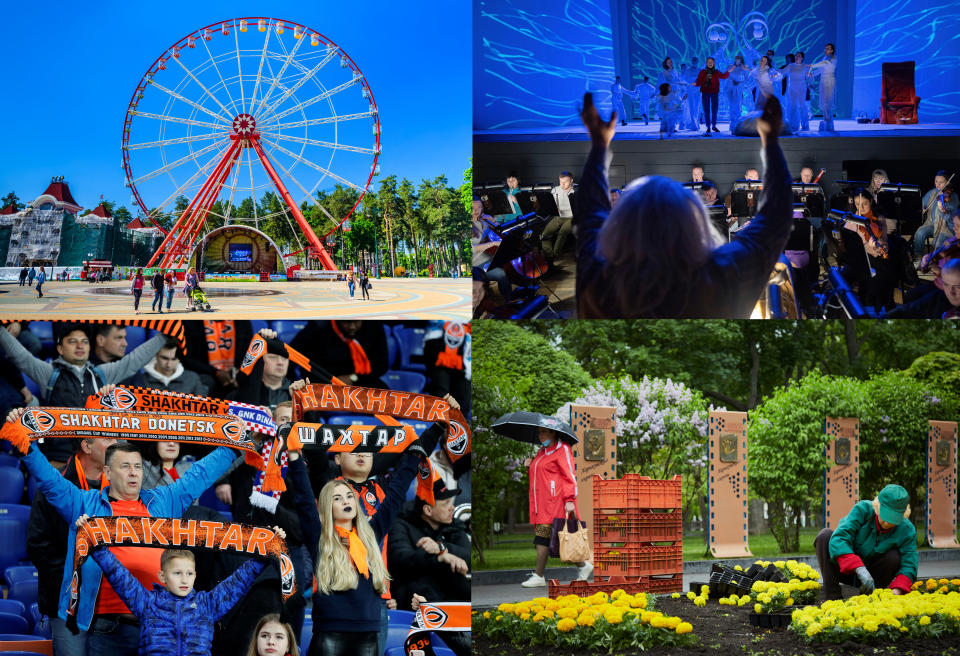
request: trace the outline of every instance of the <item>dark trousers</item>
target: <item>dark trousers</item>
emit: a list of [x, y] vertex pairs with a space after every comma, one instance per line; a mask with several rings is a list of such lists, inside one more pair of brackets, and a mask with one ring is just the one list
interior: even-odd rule
[[158, 289], [154, 289], [154, 298], [151, 307], [153, 309], [158, 309], [162, 314], [163, 296], [163, 288]]
[[702, 93], [702, 102], [705, 122], [708, 128], [712, 127], [716, 127], [717, 116], [718, 112], [718, 93]]
[[135, 311], [138, 311], [141, 298], [142, 294], [142, 288], [140, 289], [133, 289], [133, 292], [135, 304]]
[[88, 632], [87, 643], [87, 656], [135, 656], [138, 651], [140, 629], [138, 625], [121, 622], [108, 616], [95, 617]]
[[[823, 579], [823, 594], [825, 599], [842, 599], [840, 583], [845, 583], [851, 585], [858, 585], [858, 580], [854, 573], [841, 574], [837, 561], [830, 558], [829, 549], [829, 543], [833, 530], [824, 528], [817, 536], [814, 541], [818, 563]], [[886, 553], [877, 555], [870, 559], [863, 559], [864, 563], [874, 580], [877, 588], [888, 587], [900, 570], [900, 554], [898, 549], [892, 549]]]
[[367, 633], [351, 632], [314, 632], [308, 652], [309, 656], [377, 656], [378, 645], [376, 632]]

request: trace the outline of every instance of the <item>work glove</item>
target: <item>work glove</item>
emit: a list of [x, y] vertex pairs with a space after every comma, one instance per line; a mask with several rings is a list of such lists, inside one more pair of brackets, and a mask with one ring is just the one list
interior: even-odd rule
[[875, 590], [875, 583], [873, 578], [866, 567], [862, 566], [855, 569], [855, 573], [860, 582], [861, 593], [869, 595]]

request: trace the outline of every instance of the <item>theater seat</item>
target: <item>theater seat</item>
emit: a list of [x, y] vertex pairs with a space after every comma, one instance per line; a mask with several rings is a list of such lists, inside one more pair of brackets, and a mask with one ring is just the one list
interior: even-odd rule
[[388, 610], [388, 619], [389, 625], [401, 625], [409, 628], [416, 614], [414, 611], [400, 610]]
[[882, 115], [881, 122], [885, 124], [918, 124], [918, 107], [921, 99], [915, 95], [915, 61], [882, 63], [882, 86], [881, 99]]
[[45, 616], [40, 613], [38, 603], [36, 603], [31, 604], [28, 614], [31, 624], [31, 631], [36, 635], [41, 635], [47, 638], [51, 638], [49, 623], [46, 623], [44, 627], [39, 627]]
[[394, 371], [386, 371], [380, 380], [392, 390], [403, 391], [414, 393], [421, 393], [425, 387], [426, 383], [426, 378], [423, 374], [412, 371]]
[[385, 323], [382, 325], [385, 335], [388, 354], [388, 368], [392, 368], [395, 364], [397, 359], [398, 349], [397, 341], [390, 326]]
[[24, 479], [23, 475], [19, 469], [9, 466], [0, 466], [0, 504], [18, 504], [23, 497], [24, 489]]
[[16, 457], [6, 453], [0, 453], [0, 467], [11, 467], [19, 469], [20, 459]]

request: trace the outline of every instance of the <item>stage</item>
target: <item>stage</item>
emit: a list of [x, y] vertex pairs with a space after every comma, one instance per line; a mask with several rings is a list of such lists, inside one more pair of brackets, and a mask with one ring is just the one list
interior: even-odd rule
[[[779, 139], [792, 175], [798, 177], [801, 166], [827, 169], [820, 183], [828, 197], [834, 193], [834, 181], [852, 179], [869, 181], [869, 174], [875, 168], [885, 168], [892, 181], [919, 185], [925, 191], [933, 186], [933, 177], [938, 169], [957, 169], [960, 150], [960, 124], [929, 124], [907, 125], [859, 124], [852, 120], [837, 120], [835, 133], [805, 132]], [[620, 186], [642, 175], [659, 174], [684, 182], [690, 180], [691, 167], [696, 163], [704, 167], [705, 177], [716, 182], [722, 195], [729, 190], [734, 180], [743, 178], [747, 168], [761, 166], [759, 138], [730, 135], [728, 123], [719, 123], [721, 131], [705, 138], [702, 130], [678, 132], [669, 138], [659, 139], [659, 121], [651, 121], [649, 126], [637, 123], [618, 127], [612, 146], [613, 158], [609, 173], [611, 185]], [[503, 182], [508, 172], [517, 172], [521, 186], [543, 183], [556, 184], [560, 171], [571, 171], [577, 181], [591, 144], [583, 126], [564, 126], [474, 132], [474, 183]], [[811, 119], [811, 128], [819, 126], [819, 119]]]

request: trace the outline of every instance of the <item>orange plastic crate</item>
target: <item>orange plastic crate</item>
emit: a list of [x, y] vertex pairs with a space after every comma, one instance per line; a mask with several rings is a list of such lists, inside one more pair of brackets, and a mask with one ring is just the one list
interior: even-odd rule
[[636, 474], [627, 474], [621, 479], [604, 479], [599, 476], [594, 476], [593, 493], [593, 509], [678, 509], [682, 507], [681, 477], [677, 475], [672, 480], [658, 480]]
[[594, 561], [595, 576], [609, 577], [614, 576], [635, 577], [682, 573], [682, 544], [664, 546], [642, 546], [626, 545], [618, 547], [609, 547], [595, 548]]
[[633, 509], [627, 509], [621, 512], [594, 511], [594, 544], [607, 543], [622, 543], [633, 544], [645, 542], [674, 542], [682, 540], [682, 514], [680, 510], [663, 513], [648, 513]]
[[629, 577], [615, 576], [605, 581], [572, 581], [568, 584], [561, 584], [555, 579], [548, 580], [548, 596], [553, 599], [568, 594], [575, 594], [582, 597], [591, 595], [599, 591], [609, 594], [620, 588], [629, 594], [635, 594], [640, 592], [655, 593], [682, 591], [682, 573], [667, 577]]

